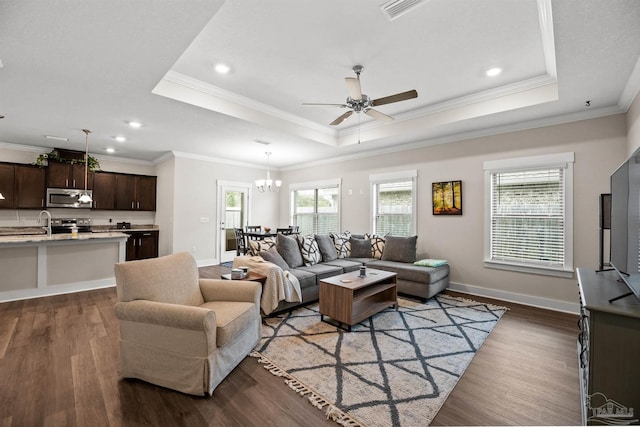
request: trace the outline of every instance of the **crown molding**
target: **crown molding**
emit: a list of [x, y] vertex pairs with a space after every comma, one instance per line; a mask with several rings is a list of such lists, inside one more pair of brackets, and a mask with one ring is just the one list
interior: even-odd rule
[[630, 107], [636, 97], [640, 92], [640, 57], [639, 57], [624, 88], [618, 101], [618, 105], [622, 110], [626, 112]]
[[[522, 81], [449, 100], [404, 113], [395, 115], [395, 123], [401, 123], [406, 121], [434, 115], [446, 112], [452, 110], [476, 105], [532, 90], [538, 89], [549, 85], [553, 85], [557, 83], [556, 79], [546, 74]], [[346, 128], [339, 132], [339, 138], [356, 134], [359, 132], [366, 132], [389, 125], [376, 121], [372, 121], [360, 126], [356, 125]]]
[[[273, 123], [265, 123], [276, 119], [289, 123], [288, 131], [324, 144], [335, 145], [337, 133], [335, 129], [314, 122], [263, 103], [229, 91], [177, 72], [169, 70], [152, 92], [158, 95], [164, 96], [234, 117], [256, 123], [273, 125]], [[185, 92], [185, 89], [204, 95], [206, 99], [196, 102], [195, 97]], [[291, 128], [292, 123], [295, 127]]]
[[12, 143], [0, 142], [0, 148], [8, 149], [12, 150], [21, 151], [31, 152], [41, 154], [44, 150], [49, 151], [53, 150], [53, 147], [40, 147], [24, 145]]
[[495, 126], [487, 128], [418, 141], [375, 149], [364, 152], [304, 163], [293, 166], [281, 168], [280, 171], [284, 172], [328, 165], [340, 162], [351, 161], [381, 155], [385, 155], [453, 142], [464, 141], [502, 134], [511, 133], [533, 129], [564, 124], [614, 115], [624, 113], [618, 106], [612, 106], [599, 109], [589, 110], [578, 113], [573, 113], [552, 117], [521, 122], [505, 125]]
[[[253, 164], [251, 163], [233, 160], [220, 158], [209, 156], [177, 151], [172, 151], [164, 155], [159, 158], [164, 158], [165, 161], [168, 157], [181, 158], [186, 159], [203, 161], [213, 163], [237, 166], [256, 169], [264, 169], [266, 166]], [[278, 171], [281, 169], [270, 167], [270, 170]]]

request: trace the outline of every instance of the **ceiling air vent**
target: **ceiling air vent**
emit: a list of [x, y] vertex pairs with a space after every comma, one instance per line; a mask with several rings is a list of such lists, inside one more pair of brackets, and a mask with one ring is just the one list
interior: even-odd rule
[[406, 13], [428, 0], [391, 0], [386, 3], [380, 6], [383, 13], [391, 20], [393, 20]]

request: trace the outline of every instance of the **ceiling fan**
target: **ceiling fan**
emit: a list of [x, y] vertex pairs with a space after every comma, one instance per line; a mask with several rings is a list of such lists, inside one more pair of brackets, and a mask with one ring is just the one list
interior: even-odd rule
[[415, 98], [418, 96], [416, 89], [372, 100], [366, 95], [361, 92], [360, 75], [363, 69], [362, 65], [357, 65], [352, 68], [357, 77], [346, 77], [345, 80], [349, 96], [347, 98], [344, 104], [308, 103], [302, 103], [306, 106], [337, 106], [343, 108], [349, 108], [350, 110], [340, 116], [329, 124], [333, 126], [338, 125], [353, 114], [354, 112], [358, 113], [363, 112], [374, 119], [387, 122], [391, 122], [395, 119], [388, 115], [382, 113], [372, 108], [373, 107], [402, 101]]

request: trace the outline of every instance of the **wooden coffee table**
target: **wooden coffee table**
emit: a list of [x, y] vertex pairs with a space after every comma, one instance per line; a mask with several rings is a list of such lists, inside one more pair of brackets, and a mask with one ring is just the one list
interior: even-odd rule
[[357, 271], [327, 278], [320, 281], [319, 308], [321, 315], [321, 320], [325, 321], [323, 316], [328, 316], [339, 323], [341, 329], [345, 323], [350, 331], [353, 325], [391, 306], [397, 308], [396, 273], [372, 269], [367, 269], [366, 277], [360, 277]]

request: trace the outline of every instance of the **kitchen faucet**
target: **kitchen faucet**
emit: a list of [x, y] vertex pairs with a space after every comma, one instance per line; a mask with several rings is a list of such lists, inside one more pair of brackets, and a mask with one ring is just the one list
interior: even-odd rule
[[51, 222], [52, 224], [51, 215], [47, 210], [44, 210], [39, 213], [38, 219], [38, 223], [39, 225], [42, 221], [42, 217], [45, 213], [47, 217], [48, 215], [48, 222], [46, 227], [42, 227], [43, 229], [47, 231], [47, 235], [50, 239], [52, 235]]

